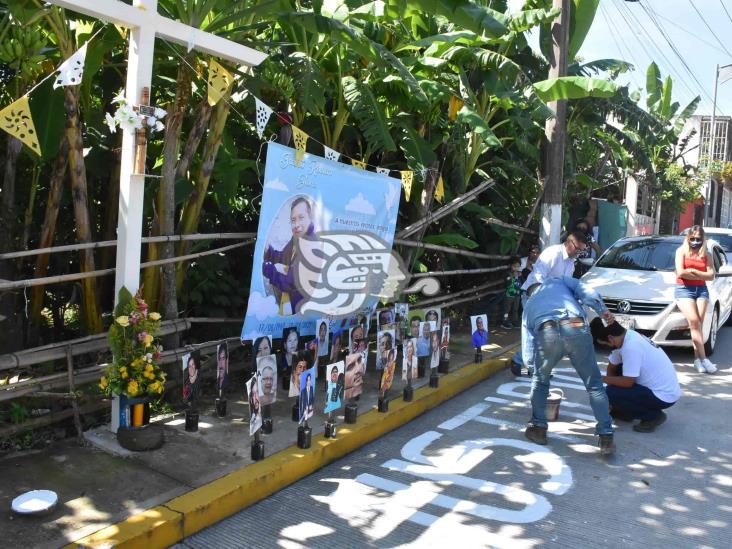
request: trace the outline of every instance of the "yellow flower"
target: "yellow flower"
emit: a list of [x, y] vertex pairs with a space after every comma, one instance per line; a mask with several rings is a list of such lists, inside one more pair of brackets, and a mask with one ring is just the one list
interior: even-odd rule
[[125, 327], [129, 326], [129, 317], [127, 316], [121, 316], [117, 317], [116, 321], [120, 326]]
[[143, 341], [146, 348], [151, 346], [154, 339], [152, 335], [148, 334], [147, 334], [144, 339]]
[[123, 379], [127, 379], [128, 377], [128, 375], [127, 368], [123, 366], [119, 368], [120, 377]]
[[151, 371], [147, 371], [143, 374], [145, 378], [150, 379], [155, 379], [155, 375]]
[[133, 397], [137, 395], [139, 389], [137, 381], [133, 380], [132, 380], [128, 383], [127, 388], [127, 393], [129, 396], [133, 396]]
[[99, 386], [102, 390], [104, 390], [108, 387], [109, 383], [107, 378], [105, 377], [103, 377], [100, 379]]
[[146, 372], [154, 370], [154, 366], [152, 364], [148, 363], [147, 365], [146, 363], [145, 370]]
[[150, 320], [157, 321], [161, 319], [161, 315], [157, 312], [153, 312], [149, 313], [148, 317]]

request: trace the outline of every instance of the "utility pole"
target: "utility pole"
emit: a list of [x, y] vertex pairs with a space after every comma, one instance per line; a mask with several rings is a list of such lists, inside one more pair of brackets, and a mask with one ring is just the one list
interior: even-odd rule
[[[548, 105], [556, 114], [546, 122], [545, 133], [547, 141], [545, 151], [545, 167], [544, 196], [541, 208], [542, 220], [540, 230], [540, 242], [542, 248], [559, 243], [561, 227], [561, 211], [564, 182], [564, 156], [566, 137], [566, 122], [567, 100], [551, 101]], [[552, 25], [551, 32], [552, 44], [549, 57], [550, 66], [548, 78], [566, 77], [571, 0], [553, 0], [553, 8], [561, 8], [561, 13]]]
[[704, 226], [714, 226], [715, 206], [716, 198], [713, 192], [714, 182], [712, 172], [712, 166], [714, 159], [715, 142], [716, 132], [715, 128], [716, 122], [716, 106], [719, 71], [719, 65], [717, 64], [715, 70], [714, 88], [713, 97], [713, 106], [710, 124], [710, 142], [707, 166], [708, 172], [708, 181], [705, 196], [706, 214], [704, 222]]

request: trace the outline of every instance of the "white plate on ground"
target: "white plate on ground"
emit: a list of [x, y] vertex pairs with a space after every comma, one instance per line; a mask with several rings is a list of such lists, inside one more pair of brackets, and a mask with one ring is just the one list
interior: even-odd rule
[[32, 490], [16, 497], [11, 503], [11, 507], [14, 512], [25, 515], [31, 515], [44, 513], [52, 510], [56, 505], [58, 501], [58, 497], [55, 492], [48, 490]]

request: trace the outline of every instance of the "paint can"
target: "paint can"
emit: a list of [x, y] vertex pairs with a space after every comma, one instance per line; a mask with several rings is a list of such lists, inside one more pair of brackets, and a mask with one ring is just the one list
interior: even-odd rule
[[560, 404], [562, 400], [563, 396], [563, 390], [556, 388], [551, 389], [547, 398], [546, 407], [546, 411], [547, 421], [555, 421], [558, 419]]

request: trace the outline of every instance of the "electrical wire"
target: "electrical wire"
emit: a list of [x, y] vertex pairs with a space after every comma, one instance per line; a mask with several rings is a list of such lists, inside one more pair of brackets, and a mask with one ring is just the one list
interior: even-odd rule
[[732, 22], [732, 17], [724, 4], [723, 0], [719, 0], [730, 22]]
[[727, 54], [732, 57], [732, 53], [727, 49], [719, 38], [707, 22], [692, 0], [688, 0], [690, 4], [696, 12], [699, 17], [712, 35], [717, 41]]
[[[626, 24], [631, 33], [635, 35], [638, 42], [641, 47], [650, 61], [660, 58], [659, 62], [665, 69], [667, 73], [673, 74], [677, 81], [683, 85], [692, 96], [697, 95], [694, 90], [676, 69], [673, 63], [670, 62], [662, 50], [656, 47], [655, 44], [633, 13], [629, 9], [627, 18], [624, 10], [627, 8], [621, 0], [620, 5], [614, 3], [615, 8]], [[635, 26], [630, 22], [630, 18], [634, 21], [636, 26], [646, 33], [646, 39], [649, 43], [649, 46], [653, 48], [656, 53], [652, 55], [646, 48], [643, 40], [641, 40], [642, 32], [635, 32]]]
[[639, 4], [653, 24], [661, 34], [664, 39], [675, 55], [698, 86], [698, 88], [713, 104], [713, 100], [706, 89], [701, 83], [684, 58], [673, 43], [668, 34], [660, 23], [646, 7], [643, 3]]
[[695, 33], [683, 27], [672, 20], [662, 15], [653, 9], [648, 4], [647, 9], [650, 11], [658, 18], [663, 19], [667, 23], [673, 26], [696, 39], [696, 40], [713, 49], [721, 53], [726, 53], [716, 45], [712, 43], [701, 38], [698, 33]]
[[631, 51], [625, 49], [617, 39], [615, 34], [618, 34], [617, 29], [611, 22], [610, 18], [608, 17], [607, 10], [601, 2], [599, 5], [601, 13], [610, 32], [612, 39], [619, 51], [620, 55], [632, 61], [634, 65], [633, 69], [629, 71], [629, 75], [636, 87], [642, 89], [642, 85], [637, 81], [636, 68], [639, 68], [640, 66], [635, 59]]

